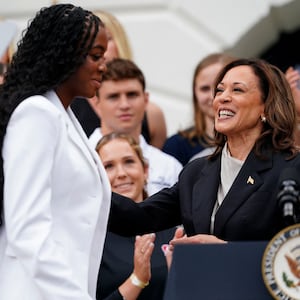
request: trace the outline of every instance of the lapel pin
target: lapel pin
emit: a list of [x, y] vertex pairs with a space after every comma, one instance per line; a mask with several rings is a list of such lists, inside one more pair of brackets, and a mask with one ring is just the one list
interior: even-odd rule
[[250, 175], [247, 180], [247, 184], [249, 184], [253, 185], [254, 184], [254, 180]]

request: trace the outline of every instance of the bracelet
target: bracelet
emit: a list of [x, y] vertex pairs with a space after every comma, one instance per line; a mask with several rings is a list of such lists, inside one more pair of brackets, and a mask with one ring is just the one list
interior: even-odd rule
[[144, 282], [139, 279], [133, 272], [130, 277], [131, 283], [136, 286], [142, 289], [149, 285], [149, 280], [148, 282]]

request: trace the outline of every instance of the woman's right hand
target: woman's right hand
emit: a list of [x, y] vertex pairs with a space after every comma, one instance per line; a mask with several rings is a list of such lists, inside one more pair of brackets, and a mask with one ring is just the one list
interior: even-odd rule
[[[168, 269], [169, 271], [171, 266], [173, 253], [174, 247], [174, 246], [170, 244], [163, 244], [162, 246], [162, 250], [165, 256]], [[173, 237], [172, 241], [186, 237], [186, 235], [183, 227], [181, 226], [179, 226], [176, 230]]]

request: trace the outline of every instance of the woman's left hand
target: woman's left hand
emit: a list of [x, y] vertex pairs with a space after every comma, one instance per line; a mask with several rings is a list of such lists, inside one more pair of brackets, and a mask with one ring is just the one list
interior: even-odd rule
[[154, 247], [155, 236], [154, 232], [150, 234], [145, 234], [140, 236], [136, 236], [135, 244], [134, 257], [134, 268], [133, 272], [141, 281], [146, 282], [150, 281], [151, 275], [151, 258]]
[[[163, 244], [162, 246], [162, 250], [165, 256], [168, 269], [170, 269], [172, 261], [172, 257], [173, 255], [174, 245], [173, 247], [170, 243], [168, 244]], [[180, 239], [186, 236], [184, 230], [185, 229], [181, 226], [179, 226], [176, 230], [173, 237], [172, 241], [179, 239]]]
[[227, 242], [221, 239], [220, 239], [213, 235], [205, 234], [198, 234], [196, 235], [187, 237], [186, 235], [180, 238], [173, 239], [170, 241], [170, 245], [174, 247], [175, 245], [180, 244], [207, 244], [212, 243], [210, 244], [221, 243], [227, 243]]

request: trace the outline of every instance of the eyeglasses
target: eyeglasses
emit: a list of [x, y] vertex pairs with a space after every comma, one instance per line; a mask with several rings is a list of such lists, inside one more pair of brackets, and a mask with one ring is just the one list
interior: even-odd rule
[[0, 76], [3, 75], [4, 75], [4, 74], [7, 70], [8, 65], [5, 63], [1, 63], [0, 61]]

